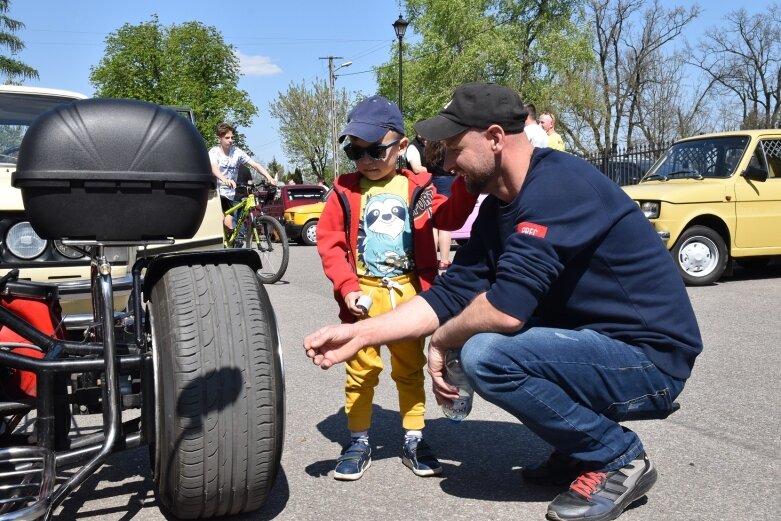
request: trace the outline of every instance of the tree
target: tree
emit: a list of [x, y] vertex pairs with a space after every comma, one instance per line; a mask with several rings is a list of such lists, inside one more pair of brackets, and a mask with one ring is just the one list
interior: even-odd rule
[[272, 157], [272, 159], [266, 166], [267, 171], [277, 180], [285, 180], [285, 172], [283, 166], [277, 161], [275, 157]]
[[[296, 166], [307, 170], [313, 178], [321, 177], [329, 182], [333, 180], [332, 163], [332, 138], [329, 105], [329, 87], [325, 80], [315, 79], [309, 89], [303, 81], [299, 86], [291, 82], [286, 93], [279, 92], [276, 100], [270, 103], [270, 115], [279, 121], [279, 133], [283, 140], [283, 150]], [[337, 132], [344, 127], [348, 111], [352, 103], [346, 89], [334, 92], [336, 110]]]
[[[573, 16], [581, 0], [407, 0], [407, 16], [413, 29], [420, 38], [415, 44], [404, 44], [404, 115], [407, 123], [431, 116], [440, 110], [458, 85], [472, 81], [496, 82], [518, 90], [523, 98], [539, 105], [548, 105], [555, 85], [551, 82], [565, 67], [578, 68], [581, 61], [589, 59], [589, 42], [584, 32], [573, 23]], [[398, 97], [398, 47], [394, 47], [387, 63], [376, 70], [380, 93], [393, 100]]]
[[[13, 19], [6, 15], [10, 6], [10, 0], [0, 0], [0, 48], [8, 48], [12, 57], [24, 49], [25, 45], [18, 37], [13, 34], [26, 26], [21, 22]], [[16, 59], [4, 54], [0, 56], [0, 73], [6, 76], [6, 83], [12, 84], [17, 83], [17, 78], [28, 79], [38, 79], [39, 75], [37, 70]]]
[[[657, 60], [650, 64], [648, 75], [653, 80], [648, 82], [639, 94], [640, 98], [636, 111], [635, 128], [641, 132], [645, 144], [654, 150], [662, 149], [672, 141], [679, 138], [722, 129], [713, 123], [720, 120], [713, 115], [712, 99], [713, 81], [701, 83], [697, 77], [687, 74], [688, 60], [686, 53], [678, 53], [661, 60]], [[688, 77], [690, 81], [683, 81]]]
[[725, 23], [708, 30], [698, 46], [699, 52], [695, 64], [709, 76], [726, 98], [738, 101], [737, 107], [728, 101], [725, 105], [733, 107], [728, 117], [743, 128], [771, 128], [781, 126], [781, 7], [777, 4], [772, 4], [761, 13], [750, 16], [742, 8], [728, 14], [725, 18]]
[[[567, 120], [579, 130], [573, 134], [575, 148], [581, 151], [595, 150], [601, 153], [614, 148], [620, 140], [625, 140], [628, 147], [632, 146], [635, 133], [643, 132], [646, 138], [657, 133], [650, 121], [642, 121], [641, 114], [652, 115], [653, 109], [643, 106], [645, 92], [651, 91], [654, 85], [669, 85], [669, 81], [681, 81], [683, 73], [682, 68], [659, 68], [658, 64], [671, 58], [663, 53], [682, 33], [685, 27], [698, 16], [700, 7], [663, 9], [658, 0], [648, 3], [644, 0], [587, 0], [588, 19], [592, 25], [594, 62], [592, 67], [573, 72], [573, 83], [582, 86], [580, 97], [563, 101], [567, 111]], [[670, 106], [667, 113], [690, 112], [687, 108]], [[663, 70], [676, 73], [678, 77], [666, 78], [658, 75]], [[659, 121], [663, 126], [667, 121]]]
[[[208, 27], [198, 22], [191, 22], [163, 27], [155, 14], [150, 21], [136, 25], [125, 24], [107, 37], [104, 56], [98, 65], [91, 68], [90, 81], [96, 90], [95, 97], [112, 97], [144, 100], [163, 105], [184, 105], [192, 108], [196, 116], [196, 125], [207, 143], [214, 142], [215, 126], [222, 121], [228, 121], [236, 127], [248, 126], [253, 116], [258, 112], [245, 91], [238, 88], [240, 65], [233, 46], [225, 43], [220, 33], [213, 27]], [[237, 144], [246, 149], [241, 133], [237, 133]]]
[[303, 179], [303, 174], [300, 169], [300, 168], [296, 167], [292, 176], [292, 178], [296, 184], [303, 184], [304, 180]]

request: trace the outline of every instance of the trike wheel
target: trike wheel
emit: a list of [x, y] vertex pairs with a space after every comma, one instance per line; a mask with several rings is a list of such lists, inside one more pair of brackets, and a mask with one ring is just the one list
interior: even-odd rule
[[262, 266], [258, 273], [263, 283], [273, 283], [278, 281], [284, 274], [287, 268], [289, 260], [289, 243], [284, 228], [275, 218], [267, 215], [262, 215], [255, 218], [253, 224], [253, 230], [246, 235], [246, 248], [256, 248], [260, 256]]
[[276, 320], [267, 294], [252, 269], [242, 264], [174, 267], [164, 274], [151, 291], [149, 305], [155, 380], [155, 433], [150, 448], [158, 500], [177, 517], [183, 519], [201, 519], [255, 511], [266, 502], [279, 468], [284, 430], [284, 382]]

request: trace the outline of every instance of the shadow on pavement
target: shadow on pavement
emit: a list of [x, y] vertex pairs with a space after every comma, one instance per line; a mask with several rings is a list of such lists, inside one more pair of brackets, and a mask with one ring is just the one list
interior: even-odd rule
[[[547, 445], [520, 423], [476, 420], [468, 419], [457, 425], [444, 417], [426, 421], [425, 436], [444, 468], [443, 477], [439, 480], [440, 486], [445, 493], [459, 497], [495, 501], [551, 501], [563, 488], [542, 487], [525, 483], [520, 474], [521, 467], [539, 463], [547, 457], [549, 450]], [[396, 459], [400, 456], [403, 434], [400, 416], [397, 412], [374, 405], [370, 438], [373, 449], [372, 460], [392, 459]], [[343, 408], [336, 413], [327, 417], [316, 426], [325, 438], [340, 445], [347, 444], [346, 419]], [[325, 477], [334, 467], [339, 453], [336, 449], [331, 459], [315, 462], [306, 467], [307, 474], [316, 477]]]
[[[106, 463], [83, 483], [80, 488], [89, 491], [89, 504], [85, 504], [84, 495], [71, 496], [66, 499], [54, 517], [55, 519], [70, 520], [93, 517], [112, 517], [121, 513], [120, 521], [128, 521], [142, 518], [142, 509], [159, 508], [162, 515], [169, 521], [178, 521], [177, 517], [166, 511], [155, 498], [153, 482], [149, 465], [148, 447], [140, 447], [132, 450], [112, 455]], [[263, 507], [259, 511], [220, 518], [226, 521], [264, 521], [274, 519], [279, 516], [289, 502], [290, 490], [284, 469], [280, 468], [272, 489]], [[91, 508], [93, 503], [111, 499], [116, 496], [128, 496], [127, 504], [107, 507]], [[130, 465], [136, 470], [136, 475], [127, 472]], [[74, 470], [63, 474], [61, 479], [66, 479]], [[137, 475], [144, 479], [134, 479]]]

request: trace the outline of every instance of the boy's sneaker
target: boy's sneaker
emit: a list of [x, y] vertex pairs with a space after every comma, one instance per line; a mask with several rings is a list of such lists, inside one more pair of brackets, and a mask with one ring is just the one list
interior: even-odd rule
[[584, 463], [579, 460], [574, 459], [556, 450], [554, 450], [546, 461], [535, 467], [524, 467], [521, 472], [523, 478], [527, 481], [538, 485], [549, 486], [561, 486], [568, 485], [578, 477], [584, 469]]
[[344, 447], [338, 460], [334, 472], [334, 479], [351, 481], [360, 479], [364, 473], [371, 465], [371, 448], [367, 443], [360, 441], [354, 441]]
[[418, 476], [424, 477], [438, 475], [442, 473], [442, 467], [434, 455], [430, 446], [421, 438], [411, 438], [405, 440], [402, 452], [402, 461], [404, 465], [408, 467]]
[[656, 481], [658, 473], [644, 452], [640, 457], [618, 470], [605, 472], [585, 472], [572, 482], [568, 491], [558, 495], [548, 507], [547, 519], [555, 521], [575, 520], [584, 521], [608, 521], [616, 519], [632, 503], [646, 494]]

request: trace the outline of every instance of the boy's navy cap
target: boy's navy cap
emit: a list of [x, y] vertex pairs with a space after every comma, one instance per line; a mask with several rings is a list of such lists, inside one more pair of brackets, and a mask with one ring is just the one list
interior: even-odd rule
[[451, 100], [438, 115], [415, 124], [415, 129], [418, 135], [433, 141], [448, 139], [472, 128], [485, 129], [495, 124], [499, 125], [508, 133], [515, 133], [523, 131], [525, 120], [528, 113], [518, 94], [512, 89], [491, 83], [468, 83], [457, 87]]
[[403, 118], [397, 105], [382, 96], [377, 95], [366, 98], [356, 105], [348, 116], [348, 122], [339, 138], [340, 144], [348, 134], [370, 143], [380, 142], [389, 130], [393, 130], [403, 135], [405, 134]]

